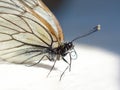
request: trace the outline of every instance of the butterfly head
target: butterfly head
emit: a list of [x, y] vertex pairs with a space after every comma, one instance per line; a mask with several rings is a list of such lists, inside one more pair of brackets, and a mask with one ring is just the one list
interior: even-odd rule
[[61, 45], [59, 47], [57, 51], [59, 51], [59, 52], [62, 56], [66, 56], [70, 50], [71, 50], [75, 47], [74, 46], [72, 42], [66, 42]]
[[67, 52], [68, 51], [74, 48], [74, 46], [72, 42], [68, 42], [64, 43], [64, 48]]

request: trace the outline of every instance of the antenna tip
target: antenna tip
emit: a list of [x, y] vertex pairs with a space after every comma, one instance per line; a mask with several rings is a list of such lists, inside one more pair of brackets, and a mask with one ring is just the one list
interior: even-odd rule
[[101, 25], [99, 24], [92, 29], [94, 29], [98, 31], [102, 30], [101, 29]]
[[101, 25], [99, 23], [96, 27], [96, 28], [99, 32], [101, 29]]

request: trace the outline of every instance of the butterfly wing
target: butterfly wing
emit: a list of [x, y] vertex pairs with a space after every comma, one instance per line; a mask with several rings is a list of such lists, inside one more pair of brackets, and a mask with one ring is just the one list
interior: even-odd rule
[[0, 42], [0, 58], [10, 62], [21, 63], [27, 61], [38, 60], [45, 55], [49, 55], [48, 52], [48, 48], [54, 48], [59, 46], [59, 45], [63, 40], [63, 36], [61, 28], [57, 20], [53, 14], [50, 11], [41, 1], [42, 0], [0, 0]]

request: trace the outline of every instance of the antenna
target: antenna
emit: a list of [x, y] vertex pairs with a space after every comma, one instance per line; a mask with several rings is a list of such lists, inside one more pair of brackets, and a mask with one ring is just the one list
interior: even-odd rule
[[99, 23], [97, 26], [96, 26], [91, 30], [87, 33], [83, 35], [77, 37], [70, 42], [73, 42], [79, 39], [87, 36], [92, 34], [93, 33], [97, 31], [100, 31], [101, 27]]

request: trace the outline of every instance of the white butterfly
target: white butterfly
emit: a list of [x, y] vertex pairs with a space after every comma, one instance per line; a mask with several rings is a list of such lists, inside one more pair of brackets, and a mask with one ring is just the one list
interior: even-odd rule
[[[70, 55], [70, 59], [72, 59], [71, 55], [72, 51], [71, 51], [74, 47], [75, 46], [71, 43], [74, 41], [80, 38], [90, 34], [100, 29], [100, 27], [99, 25], [87, 34], [76, 38], [70, 42], [66, 43], [64, 43], [64, 38], [61, 27], [58, 21], [51, 11], [49, 10], [41, 0], [0, 0], [0, 58], [6, 61], [16, 63], [25, 63], [33, 61], [38, 61], [38, 64], [41, 60], [48, 59], [55, 62], [61, 58], [62, 59], [66, 62], [68, 63], [68, 61], [63, 58], [68, 54]], [[70, 62], [69, 66], [71, 64]]]

